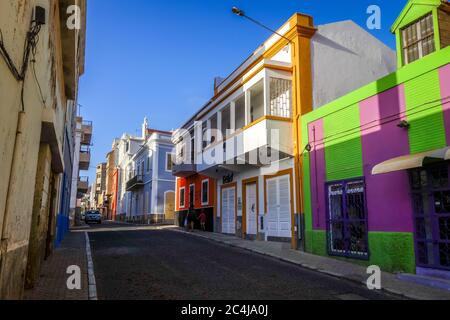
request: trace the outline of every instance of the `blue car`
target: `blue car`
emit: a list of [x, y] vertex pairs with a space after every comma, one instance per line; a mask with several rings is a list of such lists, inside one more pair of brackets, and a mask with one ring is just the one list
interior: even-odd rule
[[101, 224], [102, 222], [102, 216], [100, 212], [98, 211], [88, 211], [90, 212], [86, 212], [85, 219], [85, 223], [88, 224], [94, 223]]

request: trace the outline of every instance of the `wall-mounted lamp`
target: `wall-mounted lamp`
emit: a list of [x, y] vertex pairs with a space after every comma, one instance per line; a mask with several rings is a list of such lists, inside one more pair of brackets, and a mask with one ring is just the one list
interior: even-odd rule
[[40, 6], [36, 6], [35, 9], [34, 22], [38, 25], [45, 25], [46, 23], [46, 9]]
[[290, 43], [294, 43], [290, 39], [269, 27], [258, 21], [246, 15], [244, 11], [236, 7], [233, 7], [232, 10], [233, 13], [240, 17], [246, 18], [246, 19], [259, 26], [273, 33], [286, 40]]
[[404, 120], [400, 122], [397, 126], [398, 127], [404, 129], [409, 129], [410, 127], [410, 125], [408, 121]]
[[244, 16], [245, 14], [245, 12], [236, 7], [233, 7], [232, 10], [233, 13], [239, 16]]

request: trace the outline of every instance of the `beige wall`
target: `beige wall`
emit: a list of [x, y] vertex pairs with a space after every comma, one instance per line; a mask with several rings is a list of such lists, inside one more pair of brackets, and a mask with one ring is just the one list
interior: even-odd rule
[[[0, 299], [18, 298], [22, 296], [26, 270], [30, 232], [33, 214], [33, 203], [35, 196], [35, 183], [38, 166], [39, 150], [42, 142], [52, 154], [39, 163], [39, 171], [48, 166], [56, 177], [58, 188], [60, 184], [59, 174], [63, 170], [62, 147], [64, 123], [66, 110], [66, 96], [67, 90], [63, 68], [64, 61], [62, 53], [59, 8], [59, 3], [65, 1], [49, 0], [17, 0], [13, 1], [0, 1], [0, 27], [5, 47], [19, 70], [22, 58], [25, 38], [30, 25], [32, 10], [38, 4], [46, 9], [46, 25], [42, 26], [37, 49], [35, 69], [45, 103], [41, 99], [31, 63], [26, 74], [24, 89], [24, 111], [21, 105], [21, 91], [22, 83], [15, 79], [7, 67], [4, 60], [0, 56], [0, 147], [0, 212], [0, 234], [1, 238], [0, 255]], [[55, 207], [60, 202], [54, 201]]]

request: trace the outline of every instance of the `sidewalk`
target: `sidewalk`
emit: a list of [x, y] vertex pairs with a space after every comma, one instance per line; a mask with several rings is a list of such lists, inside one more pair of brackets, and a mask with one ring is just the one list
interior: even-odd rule
[[[270, 242], [250, 241], [231, 236], [215, 233], [209, 233], [196, 231], [193, 233], [189, 233], [190, 235], [218, 242], [223, 244], [242, 249], [274, 258], [338, 278], [343, 278], [366, 286], [366, 282], [369, 276], [366, 272], [366, 268], [355, 264], [326, 257], [318, 256], [302, 252], [296, 251], [290, 249], [290, 244], [284, 243]], [[411, 299], [420, 300], [450, 300], [450, 292], [400, 280], [394, 274], [382, 272], [382, 289], [386, 292]], [[188, 233], [181, 229], [173, 229], [174, 232]]]
[[[63, 242], [60, 248], [56, 249], [46, 262], [45, 260], [42, 265], [40, 278], [37, 283], [34, 289], [25, 291], [25, 300], [88, 300], [89, 296], [88, 289], [88, 283], [86, 249], [85, 232], [69, 232]], [[66, 281], [70, 275], [66, 274], [66, 270], [70, 265], [75, 265], [81, 268], [82, 290], [67, 290]], [[83, 231], [78, 228], [77, 231]]]

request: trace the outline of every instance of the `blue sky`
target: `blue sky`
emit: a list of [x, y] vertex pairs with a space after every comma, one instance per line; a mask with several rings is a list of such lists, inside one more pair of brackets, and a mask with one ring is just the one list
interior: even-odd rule
[[367, 7], [375, 3], [382, 8], [382, 29], [369, 32], [391, 47], [395, 47], [394, 37], [389, 30], [407, 0], [349, 0], [341, 1], [319, 0], [168, 0], [88, 0], [88, 21], [86, 59], [86, 74], [81, 78], [79, 102], [82, 106], [81, 114], [85, 119], [94, 121], [93, 154], [90, 174], [92, 178], [95, 174], [95, 165], [105, 161], [105, 155], [110, 150], [113, 139], [125, 132], [136, 134], [140, 128], [144, 115], [148, 115], [151, 128], [170, 130], [179, 127], [212, 96], [214, 77], [228, 75], [261, 44], [271, 35], [267, 31], [231, 13], [231, 8], [236, 5], [250, 16], [277, 30], [295, 11], [312, 15], [316, 25], [351, 19], [366, 29]]

